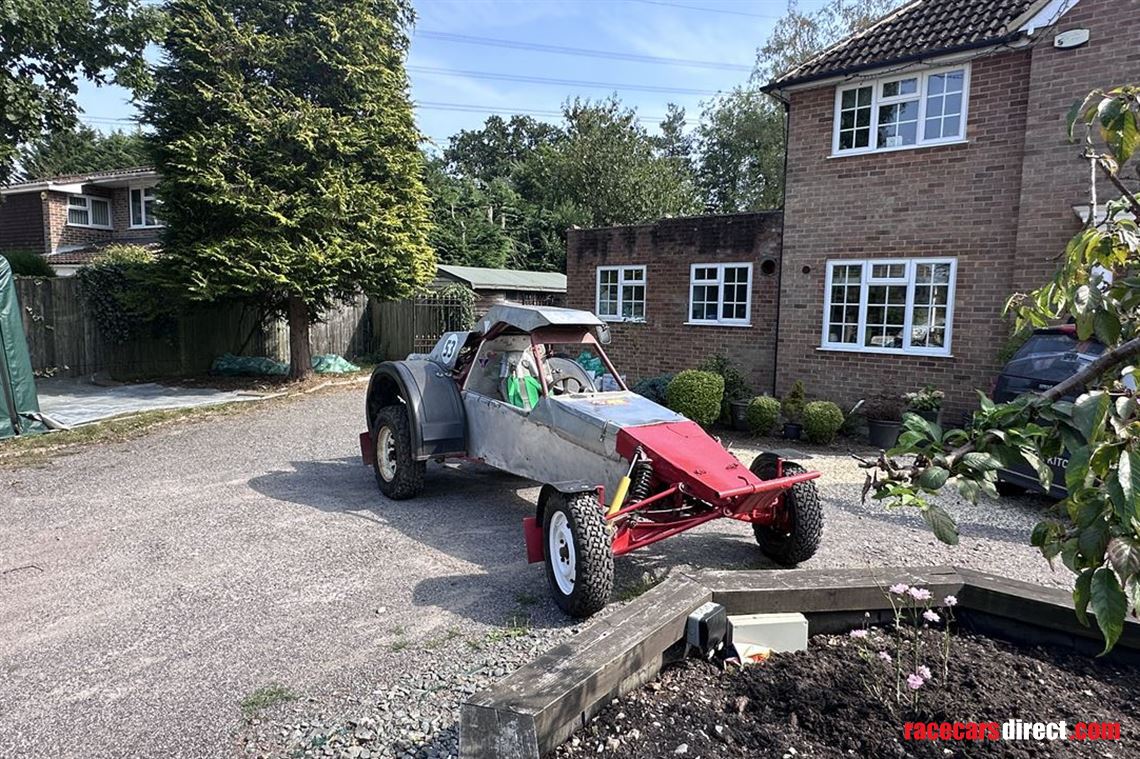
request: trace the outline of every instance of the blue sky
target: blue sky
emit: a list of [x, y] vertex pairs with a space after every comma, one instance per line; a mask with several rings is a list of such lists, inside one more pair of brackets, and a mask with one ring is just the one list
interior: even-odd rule
[[[448, 137], [459, 130], [476, 128], [492, 113], [536, 112], [534, 117], [558, 122], [554, 114], [569, 96], [604, 97], [615, 91], [647, 121], [662, 117], [669, 101], [686, 107], [692, 125], [709, 93], [726, 90], [746, 80], [758, 45], [763, 43], [776, 19], [787, 9], [787, 0], [419, 0], [408, 63], [419, 128], [435, 145], [445, 145]], [[130, 128], [134, 110], [125, 91], [112, 87], [98, 88], [85, 84], [80, 87], [79, 102], [85, 113], [84, 120], [101, 129]], [[718, 67], [681, 65], [550, 52], [467, 42], [471, 37], [531, 45], [550, 46], [711, 63]], [[818, 9], [826, 0], [799, 0], [802, 12]], [[642, 91], [614, 85], [630, 85], [685, 92]], [[521, 81], [517, 78], [559, 79], [564, 83]], [[584, 81], [608, 86], [585, 86]]]

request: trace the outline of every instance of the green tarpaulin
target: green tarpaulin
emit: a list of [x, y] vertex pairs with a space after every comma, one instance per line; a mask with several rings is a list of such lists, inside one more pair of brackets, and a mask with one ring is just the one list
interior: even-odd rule
[[0, 255], [0, 440], [23, 434], [32, 434], [46, 431], [46, 427], [39, 421], [39, 408], [33, 372], [15, 289], [15, 283], [10, 266], [5, 258]]

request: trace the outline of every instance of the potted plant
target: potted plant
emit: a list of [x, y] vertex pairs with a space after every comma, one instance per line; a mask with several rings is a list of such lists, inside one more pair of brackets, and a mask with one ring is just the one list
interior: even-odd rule
[[889, 396], [882, 396], [872, 400], [864, 406], [867, 422], [870, 441], [874, 447], [885, 450], [892, 448], [896, 443], [901, 430], [902, 408], [900, 400]]
[[927, 385], [917, 392], [906, 393], [903, 397], [906, 403], [906, 411], [916, 414], [931, 422], [940, 423], [942, 406], [945, 396], [944, 392], [931, 385]]
[[802, 420], [804, 407], [806, 403], [805, 390], [802, 381], [797, 380], [790, 391], [781, 401], [781, 412], [785, 422], [783, 429], [783, 435], [785, 439], [794, 440], [799, 440], [802, 433]]

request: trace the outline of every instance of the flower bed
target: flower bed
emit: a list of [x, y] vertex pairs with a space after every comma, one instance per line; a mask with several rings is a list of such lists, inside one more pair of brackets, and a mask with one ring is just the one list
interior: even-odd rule
[[[1139, 667], [1111, 664], [1058, 648], [1024, 647], [969, 632], [953, 636], [948, 672], [944, 675], [937, 654], [945, 638], [935, 624], [920, 629], [921, 643], [931, 655], [930, 678], [914, 691], [907, 686], [905, 666], [900, 698], [896, 700], [896, 652], [909, 650], [913, 642], [908, 627], [897, 631], [890, 625], [871, 629], [864, 638], [844, 634], [812, 636], [807, 652], [774, 655], [768, 662], [742, 670], [723, 670], [693, 658], [667, 668], [647, 686], [611, 703], [553, 754], [560, 757], [612, 756], [763, 757], [1009, 757], [1140, 756], [1140, 723], [1134, 707], [1140, 673]], [[1066, 721], [1071, 731], [1077, 722], [1118, 722], [1121, 741], [987, 741], [903, 740], [904, 722], [1003, 722], [1010, 719], [1047, 722]]]

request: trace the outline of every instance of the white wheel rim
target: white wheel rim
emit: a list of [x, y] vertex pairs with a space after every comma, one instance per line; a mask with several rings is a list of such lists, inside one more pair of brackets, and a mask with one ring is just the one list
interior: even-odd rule
[[397, 470], [395, 437], [390, 427], [384, 426], [379, 432], [376, 443], [376, 457], [381, 476], [386, 482], [390, 482], [395, 478]]
[[568, 596], [572, 594], [575, 588], [576, 568], [576, 554], [573, 537], [567, 517], [562, 511], [556, 511], [551, 518], [548, 534], [548, 555], [553, 576], [559, 589], [563, 594]]

